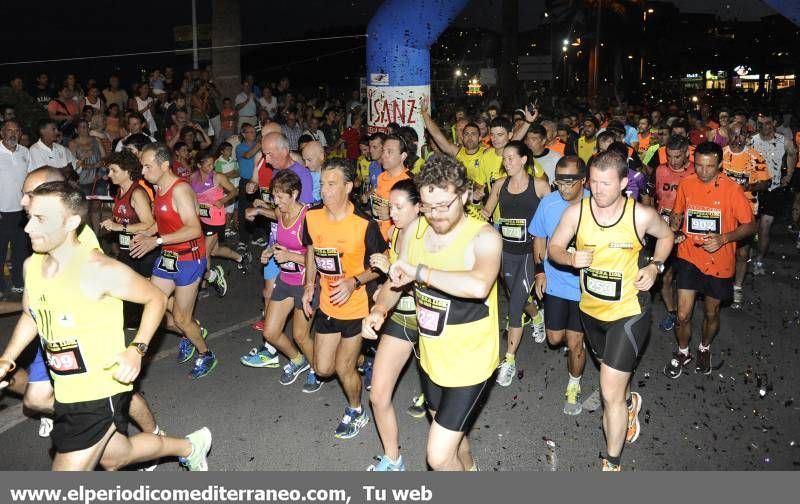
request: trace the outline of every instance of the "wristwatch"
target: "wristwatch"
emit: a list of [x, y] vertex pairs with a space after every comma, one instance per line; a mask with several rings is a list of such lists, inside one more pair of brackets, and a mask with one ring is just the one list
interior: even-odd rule
[[149, 347], [148, 344], [139, 342], [133, 342], [128, 345], [128, 346], [134, 348], [140, 356], [144, 356], [147, 352]]
[[359, 289], [363, 284], [357, 276], [355, 276], [353, 277], [354, 281], [355, 289]]
[[650, 264], [651, 264], [655, 265], [659, 274], [663, 274], [665, 270], [665, 265], [663, 261], [650, 260]]
[[158, 236], [156, 240], [157, 245], [163, 245], [163, 241], [164, 242], [162, 237]]

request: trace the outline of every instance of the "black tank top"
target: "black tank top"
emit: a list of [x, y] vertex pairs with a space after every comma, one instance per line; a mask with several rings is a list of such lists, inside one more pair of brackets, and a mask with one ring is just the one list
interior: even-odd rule
[[501, 235], [503, 239], [503, 251], [519, 255], [532, 253], [532, 238], [528, 231], [528, 227], [538, 206], [540, 201], [535, 189], [534, 178], [528, 175], [528, 186], [524, 192], [517, 194], [513, 194], [508, 191], [508, 185], [511, 177], [506, 178], [500, 190], [499, 196], [500, 218], [498, 222]]

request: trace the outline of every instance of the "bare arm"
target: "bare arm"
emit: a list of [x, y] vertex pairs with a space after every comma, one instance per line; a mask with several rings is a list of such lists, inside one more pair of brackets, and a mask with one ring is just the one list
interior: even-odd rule
[[551, 189], [547, 179], [547, 175], [545, 173], [543, 178], [534, 177], [534, 182], [535, 190], [537, 195], [540, 199], [542, 198], [551, 192]]
[[131, 200], [134, 209], [140, 222], [129, 226], [127, 231], [132, 234], [138, 232], [145, 231], [155, 224], [150, 201], [144, 189], [137, 188], [133, 193]]
[[[24, 290], [22, 298], [22, 312], [13, 332], [10, 340], [7, 346], [0, 356], [0, 381], [12, 369], [12, 365], [24, 350], [36, 337], [38, 333], [36, 323], [30, 313], [27, 295], [27, 290]], [[23, 268], [27, 268], [27, 260]]]
[[238, 196], [238, 188], [234, 186], [229, 180], [227, 176], [219, 173], [214, 173], [214, 183], [217, 185], [222, 187], [227, 193], [225, 197], [219, 202], [224, 206], [235, 200]]
[[499, 179], [493, 184], [491, 192], [481, 212], [484, 218], [488, 220], [492, 215], [499, 201], [499, 194], [502, 187], [507, 177], [502, 177], [504, 178]]
[[429, 113], [429, 99], [424, 96], [420, 102], [420, 111], [426, 128], [435, 142], [443, 152], [451, 156], [455, 156], [458, 152], [460, 148], [456, 145], [450, 142], [441, 131], [437, 124], [432, 118]]
[[544, 237], [534, 237], [533, 244], [533, 257], [535, 264], [542, 264], [545, 258], [547, 249], [547, 239]]
[[[575, 265], [575, 257], [580, 252], [569, 253], [567, 249], [568, 245], [576, 234], [580, 213], [580, 204], [570, 206], [563, 214], [557, 227], [549, 241], [547, 248], [547, 254], [549, 259], [554, 262], [560, 264], [575, 267], [584, 267]], [[588, 254], [588, 258], [583, 256], [584, 261], [588, 260], [591, 265], [591, 251], [579, 251], [584, 255]]]

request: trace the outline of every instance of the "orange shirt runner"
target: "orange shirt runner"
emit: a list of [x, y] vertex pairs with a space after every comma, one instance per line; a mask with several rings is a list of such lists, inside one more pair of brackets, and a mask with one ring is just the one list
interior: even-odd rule
[[682, 180], [695, 173], [694, 165], [691, 161], [684, 170], [680, 171], [673, 170], [666, 164], [662, 164], [656, 169], [655, 180], [656, 185], [655, 189], [657, 202], [657, 211], [666, 219], [670, 214], [674, 205], [678, 187]]
[[705, 275], [721, 278], [731, 278], [735, 273], [736, 242], [729, 242], [712, 254], [702, 248], [704, 236], [708, 234], [723, 234], [732, 232], [740, 225], [752, 222], [754, 218], [751, 207], [740, 185], [721, 172], [715, 181], [704, 183], [695, 174], [688, 177], [679, 184], [673, 212], [677, 214], [683, 214], [683, 221], [681, 229], [686, 236], [685, 240], [678, 245], [678, 257], [691, 263]]
[[[388, 242], [388, 231], [391, 226], [391, 219], [388, 218], [389, 209], [389, 198], [391, 190], [394, 184], [402, 180], [410, 179], [408, 171], [404, 169], [396, 176], [392, 177], [389, 172], [385, 170], [378, 176], [375, 190], [371, 200], [372, 210], [373, 215], [378, 222], [381, 233], [384, 239]], [[383, 208], [386, 213], [388, 219], [384, 220], [378, 218], [379, 213]]]
[[313, 247], [317, 269], [320, 275], [320, 308], [325, 315], [341, 320], [352, 320], [364, 318], [369, 314], [369, 303], [371, 292], [366, 288], [374, 286], [374, 282], [369, 282], [354, 291], [349, 299], [343, 305], [333, 305], [330, 300], [331, 284], [339, 280], [357, 275], [370, 268], [368, 259], [372, 253], [383, 253], [387, 248], [387, 244], [381, 235], [376, 222], [356, 209], [352, 203], [348, 203], [348, 215], [342, 220], [332, 220], [327, 210], [321, 205], [306, 212], [302, 243], [305, 247]]
[[[761, 154], [751, 147], [746, 147], [742, 152], [734, 153], [728, 145], [723, 148], [723, 156], [722, 169], [725, 174], [744, 188], [748, 185], [752, 185], [771, 180], [765, 160]], [[745, 190], [745, 195], [750, 202], [754, 215], [758, 210], [758, 203], [756, 195], [749, 191]]]

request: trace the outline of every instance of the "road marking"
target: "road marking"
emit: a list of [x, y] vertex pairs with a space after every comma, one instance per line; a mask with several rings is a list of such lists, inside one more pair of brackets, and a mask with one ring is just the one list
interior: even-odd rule
[[[29, 418], [24, 415], [22, 401], [17, 404], [0, 411], [0, 434], [2, 434]], [[250, 326], [260, 319], [254, 318], [237, 323], [238, 324], [210, 333], [206, 340], [211, 340]], [[170, 349], [159, 352], [150, 359], [151, 364], [170, 356], [176, 355], [178, 351], [177, 347], [173, 346]]]

